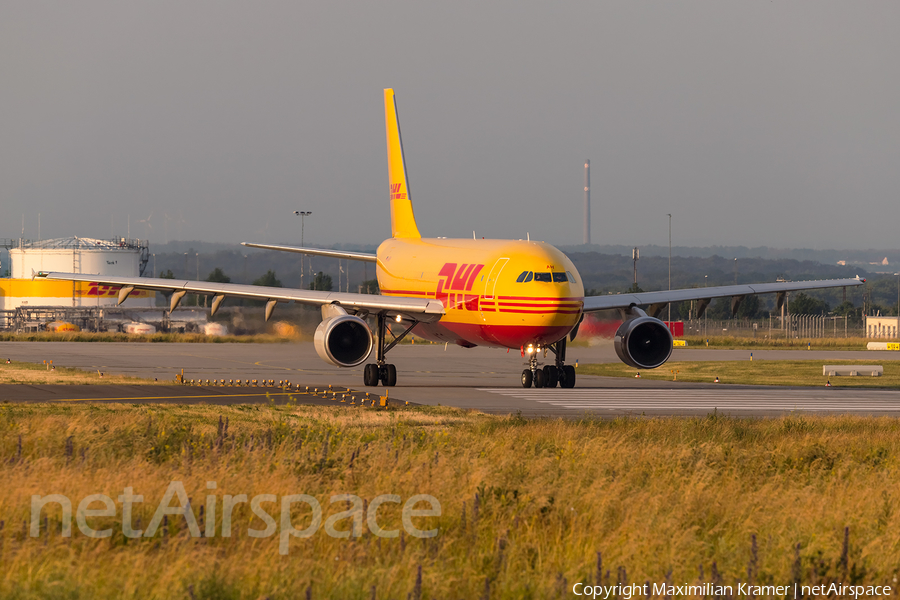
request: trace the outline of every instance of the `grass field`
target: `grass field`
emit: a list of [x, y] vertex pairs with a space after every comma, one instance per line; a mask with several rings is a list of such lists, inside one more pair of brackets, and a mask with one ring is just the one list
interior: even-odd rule
[[868, 342], [873, 340], [862, 337], [838, 337], [789, 339], [779, 338], [767, 339], [762, 337], [720, 336], [701, 337], [699, 336], [687, 336], [683, 338], [687, 343], [689, 348], [706, 348], [708, 338], [710, 348], [727, 349], [771, 348], [804, 350], [808, 348], [823, 350], [865, 350]]
[[[780, 585], [831, 581], [891, 583], [900, 565], [900, 513], [897, 509], [900, 421], [891, 418], [799, 417], [773, 419], [689, 418], [562, 421], [491, 416], [438, 407], [383, 411], [343, 407], [266, 406], [0, 405], [0, 458], [4, 484], [0, 490], [0, 596], [7, 598], [435, 598], [569, 598], [573, 583], [745, 581]], [[354, 494], [368, 501], [390, 492], [405, 501], [415, 494], [429, 494], [441, 502], [440, 517], [412, 517], [417, 527], [438, 527], [436, 538], [377, 537], [366, 520], [359, 536], [338, 540], [320, 530], [309, 538], [289, 540], [288, 555], [279, 554], [278, 538], [250, 538], [249, 530], [267, 526], [244, 503], [235, 507], [232, 537], [223, 537], [221, 509], [225, 495], [309, 494], [321, 503], [324, 521], [347, 508], [347, 503], [328, 504], [332, 494]], [[165, 491], [172, 481], [181, 481], [190, 499], [191, 513], [204, 530], [210, 512], [202, 513], [212, 495], [217, 510], [211, 537], [191, 537], [185, 516], [170, 516], [152, 537], [124, 537], [120, 496], [127, 486], [144, 498], [131, 515], [135, 529], [147, 528]], [[63, 494], [76, 505], [91, 493], [112, 497], [116, 516], [89, 516], [85, 522], [95, 529], [112, 528], [111, 538], [87, 538], [73, 521], [71, 537], [61, 537], [62, 512], [50, 503], [38, 519], [37, 538], [30, 535], [31, 495]], [[402, 529], [398, 505], [385, 504], [378, 514], [380, 527]], [[300, 529], [311, 520], [296, 504], [291, 521]], [[349, 531], [349, 518], [335, 526]]]
[[163, 381], [123, 376], [106, 373], [101, 377], [100, 372], [77, 369], [48, 364], [13, 361], [8, 363], [3, 358], [0, 362], [0, 384], [23, 384], [32, 385], [65, 384], [81, 385], [88, 384], [137, 384], [146, 385], [163, 384], [170, 385], [175, 382], [170, 379]]
[[[639, 371], [641, 378], [659, 380], [712, 383], [717, 376], [721, 384], [731, 384], [797, 386], [823, 386], [829, 381], [835, 387], [884, 388], [900, 389], [900, 361], [842, 360], [826, 363], [845, 365], [870, 365], [875, 364], [883, 366], [883, 375], [878, 377], [866, 376], [845, 376], [833, 377], [823, 376], [823, 360], [751, 360], [747, 359], [743, 361], [671, 361], [656, 369]], [[580, 364], [578, 373], [615, 377], [635, 377], [638, 370], [622, 363]]]
[[[737, 336], [727, 336], [720, 335], [711, 337], [695, 336], [687, 336], [680, 338], [687, 342], [687, 348], [744, 349], [750, 350], [755, 348], [764, 349], [805, 350], [809, 348], [815, 350], [865, 350], [868, 342], [874, 340], [861, 337], [848, 337], [787, 339], [781, 338], [766, 339], [765, 337]], [[595, 344], [597, 339], [577, 338], [571, 343], [571, 347], [587, 347]], [[611, 342], [611, 338], [606, 341]], [[707, 347], [707, 338], [709, 343]]]

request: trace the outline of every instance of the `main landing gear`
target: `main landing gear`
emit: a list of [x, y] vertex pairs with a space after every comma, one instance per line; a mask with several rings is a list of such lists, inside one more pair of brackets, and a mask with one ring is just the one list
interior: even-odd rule
[[391, 364], [385, 364], [381, 365], [375, 364], [367, 364], [364, 369], [364, 385], [370, 387], [378, 386], [380, 380], [385, 387], [393, 387], [396, 383], [397, 374], [395, 365]]
[[563, 388], [574, 388], [576, 377], [574, 366], [565, 364], [567, 339], [563, 339], [547, 347], [555, 354], [555, 364], [538, 367], [537, 350], [530, 355], [529, 368], [523, 370], [521, 382], [524, 388], [534, 387], [539, 388], [549, 387], [554, 388], [558, 385]]
[[367, 364], [364, 369], [364, 385], [368, 387], [378, 386], [380, 381], [382, 386], [391, 387], [396, 386], [397, 378], [397, 373], [395, 365], [386, 363], [385, 358], [386, 353], [402, 340], [416, 325], [418, 321], [413, 321], [400, 335], [395, 337], [389, 344], [386, 340], [386, 335], [389, 331], [386, 322], [386, 315], [382, 313], [376, 316], [376, 364]]

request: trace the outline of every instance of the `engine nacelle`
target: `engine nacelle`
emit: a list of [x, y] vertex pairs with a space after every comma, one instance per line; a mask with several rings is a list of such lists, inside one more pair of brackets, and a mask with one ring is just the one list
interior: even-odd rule
[[650, 369], [659, 367], [670, 358], [673, 347], [673, 337], [668, 327], [661, 320], [644, 315], [627, 320], [617, 330], [614, 341], [616, 353], [622, 362], [636, 368], [643, 369]]
[[363, 363], [371, 352], [373, 345], [373, 334], [364, 320], [356, 316], [347, 314], [341, 314], [324, 319], [315, 331], [314, 342], [316, 353], [327, 363], [342, 367], [353, 367]]

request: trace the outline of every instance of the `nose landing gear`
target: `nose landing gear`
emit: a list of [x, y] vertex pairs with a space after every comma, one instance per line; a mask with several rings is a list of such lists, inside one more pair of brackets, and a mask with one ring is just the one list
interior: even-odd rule
[[530, 355], [529, 363], [529, 367], [522, 371], [522, 384], [524, 388], [531, 388], [533, 383], [535, 388], [543, 388], [546, 384], [547, 381], [544, 370], [538, 367], [537, 362], [537, 350]]
[[576, 377], [574, 366], [565, 364], [567, 339], [563, 339], [547, 347], [555, 354], [555, 364], [538, 367], [537, 352], [532, 353], [529, 360], [529, 367], [523, 370], [521, 380], [523, 388], [529, 388], [533, 386], [537, 388], [549, 387], [554, 388], [558, 385], [563, 388], [574, 388]]

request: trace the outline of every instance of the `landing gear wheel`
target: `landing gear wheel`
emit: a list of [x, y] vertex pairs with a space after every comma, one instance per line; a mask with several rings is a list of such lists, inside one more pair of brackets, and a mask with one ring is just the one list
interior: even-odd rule
[[388, 387], [392, 387], [396, 385], [397, 377], [396, 367], [392, 364], [385, 364], [380, 370], [380, 378], [383, 385]]
[[528, 369], [523, 370], [521, 380], [523, 388], [531, 388], [533, 379], [532, 374], [532, 370]]
[[534, 379], [533, 383], [535, 388], [543, 388], [546, 383], [544, 371], [541, 369], [539, 369], [534, 372]]
[[544, 387], [551, 388], [556, 388], [559, 377], [559, 371], [557, 367], [553, 365], [547, 365], [543, 367], [544, 381]]
[[364, 370], [364, 385], [368, 387], [373, 387], [378, 385], [379, 381], [379, 370], [378, 365], [374, 364], [366, 364]]
[[562, 367], [562, 371], [560, 379], [560, 386], [564, 388], [574, 388], [576, 379], [576, 375], [574, 367], [570, 365], [566, 365]]
[[378, 313], [376, 317], [375, 338], [376, 361], [374, 373], [370, 371], [367, 365], [365, 374], [367, 385], [370, 380], [374, 380], [373, 385], [378, 385], [379, 380], [385, 387], [392, 387], [396, 385], [397, 379], [396, 367], [392, 364], [386, 363], [385, 358], [386, 353], [401, 341], [405, 336], [411, 332], [418, 322], [413, 320], [404, 331], [398, 336], [392, 334], [394, 339], [389, 344], [386, 339], [386, 335], [389, 331], [387, 327], [386, 317], [385, 313]]

